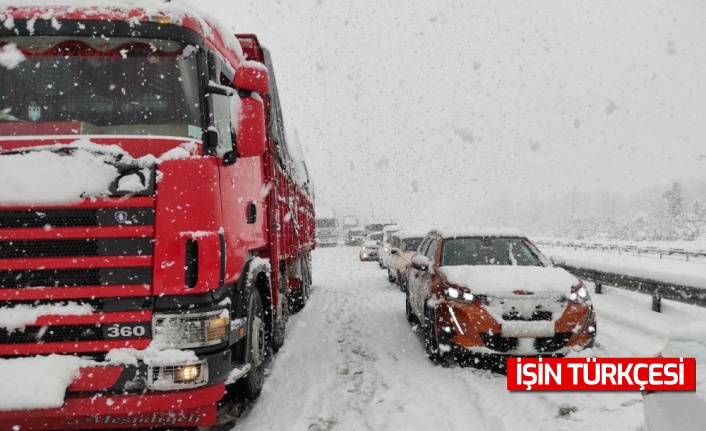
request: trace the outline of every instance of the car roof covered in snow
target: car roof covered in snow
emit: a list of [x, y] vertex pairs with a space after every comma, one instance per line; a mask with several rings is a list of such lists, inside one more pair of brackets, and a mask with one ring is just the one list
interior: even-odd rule
[[526, 237], [520, 230], [511, 228], [478, 228], [471, 227], [469, 228], [452, 228], [432, 229], [429, 233], [438, 235], [444, 238], [475, 237]]
[[423, 238], [427, 236], [428, 231], [397, 231], [399, 232], [395, 232], [392, 236], [394, 237], [398, 237], [402, 239], [415, 238]]

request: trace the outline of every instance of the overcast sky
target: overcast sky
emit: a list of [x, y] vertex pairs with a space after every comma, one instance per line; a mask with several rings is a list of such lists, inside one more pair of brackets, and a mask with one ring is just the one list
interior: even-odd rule
[[693, 0], [609, 0], [586, 2], [467, 1], [217, 0], [219, 16], [240, 33], [255, 32], [272, 53], [287, 123], [297, 128], [316, 187], [317, 205], [334, 207], [338, 212], [390, 213], [408, 225], [449, 224], [484, 224], [477, 210], [501, 194], [518, 197], [603, 188], [627, 192], [657, 183], [706, 177], [706, 130], [706, 2]]

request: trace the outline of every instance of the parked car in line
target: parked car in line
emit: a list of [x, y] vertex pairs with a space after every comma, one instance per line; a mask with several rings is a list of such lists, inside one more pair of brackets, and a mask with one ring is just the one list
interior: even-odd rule
[[385, 226], [382, 230], [382, 234], [383, 234], [381, 243], [378, 249], [378, 263], [381, 268], [386, 269], [389, 255], [389, 252], [391, 248], [390, 243], [390, 239], [391, 235], [400, 230], [400, 226], [396, 225]]
[[406, 291], [407, 273], [411, 266], [411, 259], [416, 252], [419, 246], [425, 237], [425, 233], [419, 233], [400, 231], [392, 234], [390, 243], [391, 247], [388, 262], [387, 274], [389, 282], [395, 282], [402, 291]]
[[347, 232], [345, 240], [345, 245], [350, 246], [359, 246], [363, 244], [366, 240], [366, 236], [364, 230], [360, 228], [352, 228]]
[[378, 248], [382, 239], [382, 232], [375, 232], [368, 235], [359, 253], [359, 257], [361, 261], [377, 261], [378, 257]]
[[434, 230], [427, 234], [411, 264], [406, 295], [406, 312], [408, 320], [421, 322], [428, 356], [435, 362], [444, 361], [451, 356], [459, 358], [469, 354], [479, 357], [504, 360], [507, 356], [562, 356], [572, 350], [579, 350], [592, 346], [596, 335], [595, 314], [588, 291], [583, 282], [563, 269], [552, 266], [550, 262], [521, 232], [514, 230], [465, 229], [461, 230]]
[[680, 358], [691, 357], [696, 358], [696, 392], [669, 391], [643, 391], [643, 404], [645, 424], [647, 429], [651, 431], [670, 431], [703, 429], [706, 422], [706, 322], [695, 322], [674, 328], [670, 333], [668, 341], [660, 356]]

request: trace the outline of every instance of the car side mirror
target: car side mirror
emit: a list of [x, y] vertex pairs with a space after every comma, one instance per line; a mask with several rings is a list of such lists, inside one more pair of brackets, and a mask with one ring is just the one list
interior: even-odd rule
[[381, 241], [376, 241], [376, 245], [380, 246], [381, 245]]
[[237, 150], [240, 157], [255, 157], [263, 155], [266, 149], [266, 132], [264, 106], [262, 99], [258, 97], [247, 96], [241, 99], [241, 106], [237, 134]]
[[399, 254], [399, 249], [395, 248], [392, 248], [390, 251], [391, 254], [395, 255]]
[[412, 258], [411, 263], [412, 267], [418, 270], [423, 271], [428, 271], [430, 265], [430, 261], [429, 260], [426, 256], [422, 255], [417, 255]]

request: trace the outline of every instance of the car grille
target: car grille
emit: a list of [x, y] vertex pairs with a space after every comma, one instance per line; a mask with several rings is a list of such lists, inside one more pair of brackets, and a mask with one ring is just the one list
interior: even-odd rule
[[503, 314], [502, 318], [506, 321], [551, 321], [552, 319], [553, 313], [549, 311], [534, 311], [532, 315], [528, 318], [524, 317], [520, 313], [516, 312], [511, 312]]
[[[539, 353], [548, 353], [555, 352], [566, 347], [572, 334], [570, 333], [558, 333], [552, 337], [541, 337], [535, 339], [533, 345], [535, 350]], [[516, 349], [519, 343], [517, 337], [506, 337], [496, 334], [481, 333], [480, 335], [486, 346], [488, 348], [501, 353], [505, 353]]]

